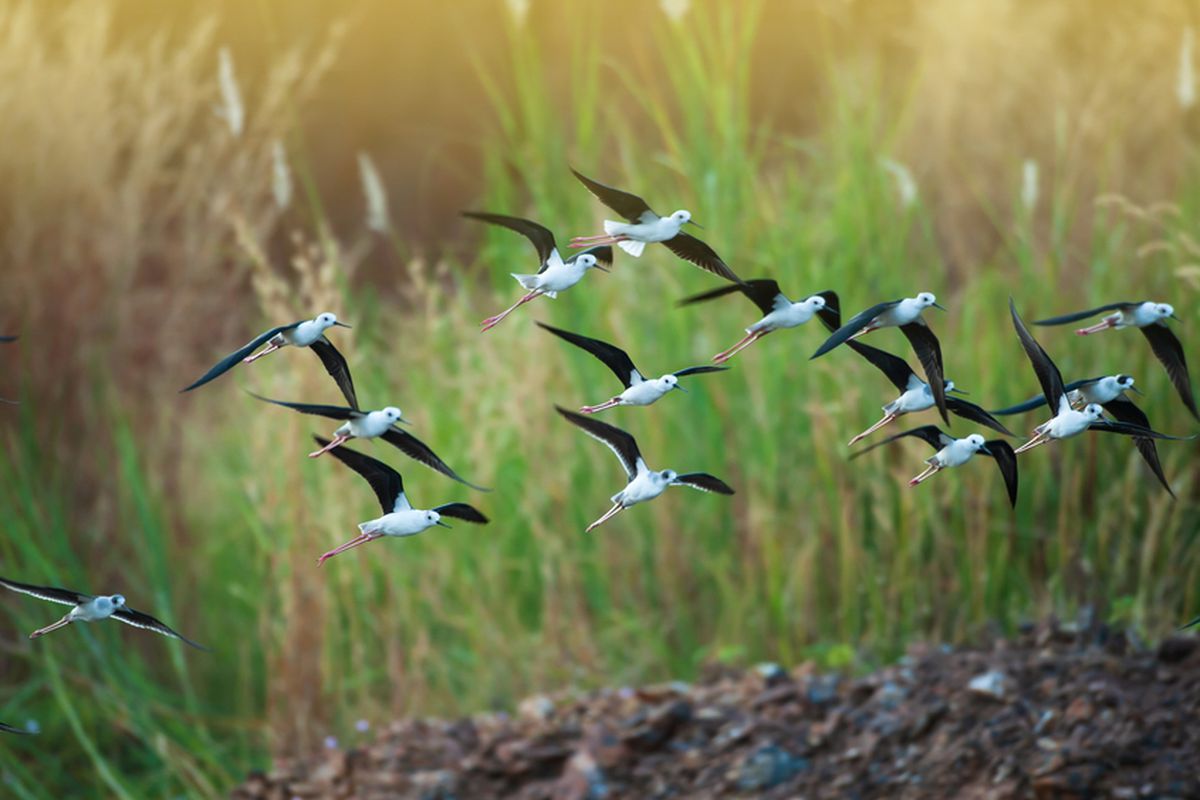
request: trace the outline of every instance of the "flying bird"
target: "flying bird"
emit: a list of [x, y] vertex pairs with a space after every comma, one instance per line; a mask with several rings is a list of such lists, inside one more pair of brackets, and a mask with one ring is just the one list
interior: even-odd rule
[[334, 439], [308, 455], [314, 458], [331, 451], [353, 438], [381, 438], [418, 462], [458, 482], [481, 491], [489, 491], [462, 478], [418, 438], [398, 427], [398, 423], [408, 424], [399, 408], [391, 407], [373, 411], [362, 411], [356, 408], [338, 406], [297, 403], [276, 400], [251, 393], [257, 399], [307, 414], [345, 421], [334, 433]]
[[[1119, 374], [1075, 381], [1064, 386], [1069, 401], [1074, 409], [1079, 410], [1090, 404], [1099, 405], [1116, 420], [1147, 428], [1152, 428], [1143, 411], [1125, 395], [1128, 390], [1140, 394], [1133, 377], [1125, 374]], [[1140, 455], [1168, 493], [1174, 497], [1174, 493], [1165, 477], [1155, 443], [1152, 438], [1134, 437], [1133, 442]], [[1026, 412], [1041, 406], [1045, 401], [1043, 397], [1039, 396], [1020, 404], [991, 412], [997, 415], [1008, 415]]]
[[1018, 454], [1055, 440], [1069, 438], [1080, 434], [1087, 430], [1094, 430], [1121, 434], [1137, 438], [1145, 438], [1179, 440], [1179, 438], [1155, 432], [1146, 427], [1122, 421], [1109, 421], [1104, 419], [1102, 406], [1090, 402], [1081, 410], [1074, 409], [1058, 368], [1040, 344], [1033, 338], [1016, 311], [1014, 303], [1010, 297], [1010, 311], [1014, 327], [1042, 387], [1045, 401], [1055, 415], [1048, 421], [1036, 427], [1033, 432], [1034, 436], [1014, 451]]
[[742, 350], [773, 331], [802, 326], [825, 308], [838, 309], [838, 297], [836, 292], [828, 290], [814, 294], [798, 302], [793, 302], [783, 294], [775, 280], [760, 278], [721, 287], [686, 298], [678, 304], [682, 306], [710, 300], [736, 292], [742, 293], [761, 310], [764, 315], [760, 320], [745, 329], [746, 335], [730, 348], [714, 356], [713, 362], [723, 363]]
[[[309, 348], [319, 357], [329, 374], [334, 380], [351, 406], [357, 406], [356, 394], [348, 366], [344, 357], [325, 336], [325, 331], [334, 326], [350, 328], [348, 324], [338, 321], [334, 314], [325, 312], [311, 320], [300, 321], [270, 329], [256, 337], [241, 348], [225, 357], [200, 378], [181, 391], [191, 391], [221, 376], [239, 363], [249, 363], [289, 345]], [[265, 348], [255, 353], [265, 343]]]
[[932, 293], [922, 292], [915, 297], [879, 303], [857, 314], [831, 334], [811, 358], [815, 359], [844, 343], [876, 330], [886, 327], [899, 327], [911, 344], [922, 366], [936, 406], [945, 422], [949, 422], [945, 394], [943, 361], [939, 342], [922, 317], [923, 310], [932, 307], [944, 310]]
[[986, 440], [980, 434], [972, 434], [962, 439], [957, 439], [947, 434], [934, 425], [927, 425], [898, 433], [853, 454], [851, 460], [877, 448], [906, 437], [916, 437], [930, 444], [937, 452], [925, 461], [926, 469], [909, 481], [909, 486], [916, 486], [931, 477], [942, 469], [961, 466], [978, 454], [992, 457], [1004, 479], [1011, 505], [1015, 507], [1018, 493], [1018, 472], [1016, 455], [1012, 447], [1002, 439]]
[[1115, 312], [1106, 315], [1098, 324], [1076, 330], [1077, 335], [1088, 335], [1106, 330], [1133, 327], [1139, 329], [1149, 342], [1154, 354], [1166, 369], [1168, 376], [1186, 407], [1196, 418], [1200, 419], [1194, 397], [1182, 344], [1167, 324], [1168, 319], [1178, 320], [1171, 305], [1146, 301], [1132, 302], [1118, 302], [1087, 310], [1036, 321], [1036, 325], [1058, 325], [1071, 323], [1105, 312]]
[[625, 218], [626, 222], [605, 220], [603, 224], [605, 231], [603, 235], [574, 237], [571, 244], [573, 248], [615, 244], [634, 257], [641, 257], [646, 244], [660, 242], [679, 257], [711, 273], [735, 283], [741, 283], [740, 279], [712, 248], [700, 240], [681, 231], [685, 224], [701, 227], [693, 220], [688, 210], [681, 209], [664, 218], [655, 213], [642, 198], [595, 181], [572, 169], [573, 174], [606, 206]]
[[0, 722], [0, 731], [16, 734], [25, 735], [34, 735], [34, 731], [23, 728], [20, 728]]
[[687, 486], [706, 492], [714, 492], [727, 495], [733, 495], [735, 491], [718, 478], [706, 473], [689, 473], [679, 474], [672, 470], [652, 471], [645, 462], [632, 435], [616, 427], [556, 406], [558, 413], [592, 437], [608, 446], [616, 455], [627, 473], [628, 481], [627, 486], [611, 498], [613, 505], [605, 514], [587, 527], [586, 532], [591, 531], [620, 512], [636, 504], [654, 499], [671, 486]]
[[612, 263], [613, 254], [610, 247], [598, 246], [572, 256], [564, 261], [558, 251], [553, 234], [549, 229], [531, 220], [491, 213], [467, 211], [461, 213], [464, 217], [508, 228], [523, 235], [533, 244], [539, 259], [539, 271], [535, 274], [511, 274], [527, 292], [518, 302], [504, 311], [481, 322], [481, 333], [489, 330], [522, 305], [544, 295], [552, 299], [560, 292], [570, 288], [581, 280], [590, 268], [607, 272]]
[[[405, 495], [401, 476], [397, 471], [380, 461], [346, 447], [331, 451], [334, 457], [364, 478], [375, 492], [384, 513], [381, 517], [359, 524], [360, 535], [321, 556], [318, 561], [318, 565], [345, 551], [384, 536], [405, 537], [415, 535], [435, 525], [448, 528], [452, 527], [442, 521], [442, 517], [458, 519], [477, 524], [487, 524], [488, 518], [467, 503], [447, 503], [428, 510], [414, 509]], [[319, 437], [313, 437], [323, 447], [330, 443]]]
[[31, 585], [0, 578], [0, 585], [11, 590], [51, 602], [72, 606], [71, 610], [58, 621], [31, 633], [29, 639], [37, 638], [75, 622], [94, 622], [111, 617], [129, 625], [158, 633], [181, 641], [197, 649], [209, 650], [176, 632], [156, 618], [128, 607], [123, 596], [118, 594], [94, 596], [64, 589]]
[[[929, 384], [919, 378], [904, 360], [890, 353], [858, 341], [850, 340], [845, 344], [882, 372], [901, 393], [897, 399], [882, 407], [885, 416], [869, 428], [850, 440], [847, 446], [852, 446], [859, 441], [906, 414], [921, 412], [935, 407], [935, 400]], [[983, 425], [1007, 436], [1016, 436], [1012, 432], [980, 406], [948, 395], [954, 392], [966, 394], [963, 390], [957, 388], [952, 380], [944, 380], [945, 404], [950, 412], [966, 420]], [[836, 309], [827, 308], [820, 312], [821, 321], [832, 331], [841, 327], [839, 314]]]
[[646, 378], [636, 367], [627, 353], [616, 346], [600, 340], [587, 337], [537, 322], [540, 327], [595, 356], [615, 374], [625, 387], [623, 392], [596, 406], [585, 406], [580, 409], [580, 413], [591, 414], [617, 406], [646, 406], [652, 404], [673, 390], [686, 391], [679, 383], [679, 378], [697, 374], [725, 371], [726, 367], [695, 366], [664, 374], [657, 378]]

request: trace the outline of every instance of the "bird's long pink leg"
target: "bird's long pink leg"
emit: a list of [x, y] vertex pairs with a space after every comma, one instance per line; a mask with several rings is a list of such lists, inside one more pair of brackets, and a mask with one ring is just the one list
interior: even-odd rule
[[1118, 320], [1115, 318], [1105, 318], [1101, 322], [1089, 327], [1078, 329], [1075, 331], [1077, 335], [1087, 335], [1103, 331], [1115, 327]]
[[853, 340], [858, 338], [868, 333], [878, 329], [878, 327], [873, 325], [868, 325], [868, 326], [856, 332], [847, 339], [847, 341]]
[[752, 344], [772, 331], [759, 331], [750, 334], [733, 347], [726, 351], [717, 355], [712, 359], [717, 363], [723, 363]]
[[608, 235], [606, 234], [594, 239], [589, 237], [587, 240], [581, 239], [574, 239], [569, 245], [570, 248], [583, 248], [617, 243], [629, 239], [624, 235]]
[[32, 639], [40, 637], [59, 628], [63, 627], [71, 623], [71, 620], [69, 614], [58, 621], [48, 626], [36, 630], [30, 634], [29, 638]]
[[603, 516], [592, 523], [586, 528], [585, 532], [589, 532], [602, 524], [624, 509], [623, 505], [616, 503]]
[[908, 484], [910, 487], [920, 484], [941, 469], [941, 467], [934, 465], [929, 465], [923, 472], [910, 480]]
[[271, 344], [259, 352], [243, 359], [243, 363], [251, 363], [262, 357], [280, 349], [280, 346], [275, 344]]
[[590, 242], [600, 240], [600, 239], [611, 238], [612, 234], [601, 234], [586, 236], [575, 236], [570, 240], [573, 242]]
[[1014, 450], [1014, 454], [1019, 454], [1035, 448], [1049, 442], [1049, 437], [1046, 432], [1036, 433], [1034, 437]]
[[866, 430], [852, 438], [848, 443], [848, 446], [852, 446], [857, 442], [894, 421], [901, 415], [898, 414], [886, 414], [883, 418]]
[[343, 444], [351, 438], [353, 438], [347, 435], [338, 435], [325, 446], [318, 450], [308, 454], [308, 457], [315, 458], [320, 456]]
[[363, 533], [362, 534], [332, 550], [325, 553], [318, 560], [318, 566], [321, 566], [327, 560], [341, 553], [366, 543], [378, 537], [379, 535]]
[[620, 404], [620, 397], [615, 397], [610, 400], [596, 406], [582, 406], [579, 413], [586, 414], [593, 414], [616, 406]]
[[534, 299], [542, 294], [542, 290], [533, 290], [527, 294], [512, 306], [499, 314], [485, 319], [480, 323], [482, 327], [481, 332], [485, 332], [493, 327], [522, 305]]

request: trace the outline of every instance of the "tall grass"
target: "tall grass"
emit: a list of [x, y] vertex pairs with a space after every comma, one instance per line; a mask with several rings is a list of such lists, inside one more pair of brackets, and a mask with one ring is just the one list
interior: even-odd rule
[[[1157, 489], [1126, 442], [1088, 436], [1023, 457], [1020, 507], [1011, 512], [994, 468], [974, 463], [912, 490], [903, 485], [928, 453], [903, 444], [848, 464], [844, 441], [875, 419], [893, 387], [847, 351], [808, 361], [823, 335], [814, 325], [768, 338], [736, 358], [732, 372], [691, 380], [692, 393], [605, 417], [635, 434], [653, 466], [714, 471], [739, 490], [731, 499], [673, 491], [585, 536], [623, 476], [610, 453], [557, 418], [550, 407], [603, 400], [614, 387], [603, 366], [534, 327], [535, 318], [619, 343], [652, 373], [702, 362], [738, 337], [757, 311], [739, 298], [681, 311], [672, 302], [713, 283], [659, 247], [552, 300], [538, 300], [483, 337], [473, 323], [516, 297], [508, 273], [529, 267], [529, 245], [506, 231], [455, 229], [480, 240], [478, 257], [410, 262], [396, 289], [362, 281], [360, 265], [403, 240], [337, 236], [322, 209], [361, 198], [322, 197], [300, 143], [289, 154], [299, 191], [285, 212], [272, 199], [274, 141], [304, 142], [287, 124], [313, 76], [283, 67], [258, 81], [238, 75], [248, 114], [238, 140], [210, 111], [219, 94], [211, 28], [188, 47], [42, 54], [46, 73], [76, 76], [137, 57], [164, 74], [142, 114], [108, 116], [134, 100], [118, 89], [91, 122], [111, 147], [140, 142], [145, 178], [116, 158], [76, 182], [66, 220], [50, 221], [56, 180], [33, 171], [23, 181], [39, 204], [4, 246], [26, 263], [42, 253], [47, 230], [72, 234], [48, 271], [16, 270], [11, 291], [31, 308], [19, 357], [24, 405], [5, 424], [0, 486], [7, 531], [1, 546], [5, 574], [101, 591], [116, 590], [217, 651], [209, 656], [105, 624], [25, 641], [55, 610], [11, 595], [0, 720], [38, 719], [43, 736], [0, 749], [0, 766], [17, 796], [127, 796], [218, 796], [245, 771], [334, 735], [353, 742], [355, 720], [505, 707], [530, 691], [690, 677], [703, 661], [802, 660], [859, 668], [892, 657], [914, 638], [962, 639], [980, 627], [1092, 603], [1154, 635], [1195, 607], [1198, 576], [1195, 445], [1167, 443], [1159, 447], [1180, 501]], [[478, 57], [476, 69], [493, 126], [484, 142], [478, 206], [538, 218], [564, 237], [597, 231], [604, 213], [571, 178], [566, 165], [645, 194], [660, 211], [688, 206], [707, 228], [703, 235], [744, 277], [774, 276], [794, 297], [831, 287], [848, 313], [882, 299], [931, 289], [952, 311], [931, 321], [944, 344], [948, 374], [984, 405], [1008, 404], [1037, 391], [1006, 314], [1010, 294], [1027, 318], [1132, 295], [1170, 298], [1187, 328], [1197, 317], [1194, 219], [1200, 188], [1184, 111], [1171, 111], [1177, 62], [1162, 58], [1160, 84], [1091, 88], [1070, 69], [1057, 90], [1061, 107], [1087, 110], [1087, 119], [1047, 113], [1027, 139], [1007, 141], [1008, 123], [1079, 10], [1013, 20], [1000, 2], [973, 17], [948, 0], [910, 20], [906, 32], [926, 60], [900, 75], [851, 48], [835, 11], [811, 34], [817, 91], [799, 98], [820, 123], [800, 130], [784, 125], [785, 110], [760, 101], [757, 49], [780, 23], [774, 3], [695, 5], [679, 21], [651, 18], [639, 59], [613, 62], [595, 31], [606, 21], [591, 3], [560, 23], [565, 63], [530, 24], [508, 19], [501, 62]], [[356, 327], [338, 335], [365, 405], [399, 404], [424, 440], [490, 494], [475, 494], [376, 444], [352, 445], [397, 465], [415, 504], [470, 500], [494, 522], [365, 547], [316, 569], [315, 557], [377, 512], [371, 492], [336, 462], [303, 458], [322, 422], [257, 403], [239, 385], [282, 399], [337, 399], [311, 354], [284, 351], [182, 399], [174, 393], [205, 363], [267, 325], [331, 309]], [[1141, 337], [1129, 332], [1084, 340], [1050, 329], [1037, 334], [1070, 376], [1131, 371], [1147, 393], [1144, 409], [1161, 429], [1186, 433], [1190, 423]], [[94, 136], [41, 123], [40, 153], [86, 152]], [[1177, 33], [1152, 27], [1121, 51], [1127, 60], [1178, 47]], [[40, 352], [44, 329], [57, 330], [55, 367], [85, 372], [65, 398]], [[35, 47], [33, 5], [3, 19], [15, 51]], [[883, 158], [907, 165], [919, 192], [905, 205]], [[993, 31], [1008, 24], [1031, 51], [1012, 63]], [[1022, 163], [1038, 164], [1038, 200], [1022, 202]], [[142, 271], [162, 257], [173, 264], [150, 297]], [[90, 217], [75, 206], [112, 197], [129, 205]], [[1124, 119], [1132, 103], [1155, 105], [1144, 131]], [[171, 164], [179, 194], [161, 194], [163, 164]], [[63, 316], [43, 298], [61, 289], [72, 302]], [[878, 345], [903, 353], [900, 334], [878, 333]], [[255, 306], [238, 305], [229, 286], [250, 291]], [[103, 321], [134, 313], [134, 331]], [[9, 111], [33, 109], [34, 88]]]

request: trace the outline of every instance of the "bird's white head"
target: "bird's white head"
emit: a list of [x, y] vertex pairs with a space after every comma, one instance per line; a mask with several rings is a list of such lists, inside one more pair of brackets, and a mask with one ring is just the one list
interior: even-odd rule
[[437, 511], [429, 510], [424, 512], [426, 521], [431, 525], [437, 525], [443, 527], [450, 528], [451, 526], [441, 521], [441, 516]]
[[115, 594], [108, 598], [110, 602], [115, 608], [119, 608], [125, 606], [125, 600], [124, 596], [119, 594]]
[[965, 440], [973, 449], [973, 450], [977, 452], [986, 450], [984, 437], [978, 434], [970, 434]]
[[1153, 305], [1153, 311], [1160, 319], [1173, 318], [1175, 317], [1174, 309], [1172, 305], [1163, 303], [1158, 303]]
[[661, 376], [658, 380], [660, 384], [665, 390], [680, 389], [678, 377], [672, 373], [668, 373]]
[[657, 474], [662, 483], [666, 484], [670, 484], [674, 482], [678, 476], [674, 470], [663, 470]]
[[926, 292], [921, 292], [915, 298], [918, 304], [923, 308], [933, 306], [937, 306], [936, 296], [932, 293]]
[[1083, 410], [1083, 414], [1093, 421], [1101, 419], [1103, 414], [1103, 409], [1099, 404], [1091, 403], [1086, 406]]
[[687, 210], [681, 209], [674, 212], [670, 215], [670, 219], [681, 226], [690, 222], [691, 222], [691, 213]]
[[340, 322], [334, 314], [326, 311], [315, 318], [314, 322], [324, 330], [334, 326], [346, 327], [348, 328], [352, 326]]
[[394, 407], [385, 407], [381, 412], [389, 424], [403, 423], [407, 425], [408, 421], [403, 417], [401, 409]]
[[944, 393], [950, 393], [955, 391], [955, 384], [953, 380], [943, 380]]
[[575, 258], [575, 263], [586, 270], [587, 269], [598, 267], [599, 263], [595, 256], [590, 253], [584, 253]]
[[1125, 374], [1121, 374], [1116, 376], [1115, 377], [1115, 382], [1121, 389], [1126, 390], [1131, 389], [1135, 383], [1133, 376]]
[[814, 311], [824, 309], [827, 304], [825, 298], [819, 295], [814, 295], [807, 298], [804, 302], [804, 304]]

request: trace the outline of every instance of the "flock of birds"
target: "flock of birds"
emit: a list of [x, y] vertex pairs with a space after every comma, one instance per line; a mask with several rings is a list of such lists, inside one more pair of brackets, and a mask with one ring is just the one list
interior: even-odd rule
[[[572, 170], [587, 189], [624, 221], [605, 220], [603, 234], [575, 237], [568, 246], [580, 252], [563, 259], [552, 232], [535, 221], [493, 213], [464, 212], [465, 217], [514, 230], [532, 242], [538, 258], [538, 272], [512, 275], [526, 292], [513, 306], [481, 322], [482, 332], [493, 328], [523, 305], [543, 296], [552, 298], [578, 284], [592, 268], [607, 272], [613, 261], [613, 244], [636, 259], [648, 244], [660, 243], [681, 258], [726, 281], [725, 285], [680, 301], [684, 307], [740, 292], [763, 312], [737, 343], [713, 357], [714, 365], [692, 366], [652, 378], [640, 372], [627, 352], [610, 343], [538, 322], [539, 327], [596, 357], [615, 374], [625, 389], [606, 400], [574, 412], [556, 405], [558, 414], [614, 451], [627, 475], [626, 486], [610, 498], [611, 507], [586, 528], [589, 532], [631, 506], [654, 499], [672, 485], [729, 495], [735, 492], [727, 483], [708, 473], [650, 469], [632, 434], [591, 416], [617, 406], [649, 406], [674, 391], [684, 391], [680, 378], [723, 371], [732, 357], [772, 332], [805, 325], [815, 317], [831, 332], [811, 358], [819, 358], [844, 345], [881, 371], [901, 394], [882, 407], [883, 417], [848, 442], [851, 446], [903, 417], [935, 408], [948, 426], [950, 413], [1004, 436], [1017, 438], [997, 417], [1033, 411], [1045, 403], [1051, 415], [1015, 450], [1006, 440], [973, 433], [959, 439], [932, 424], [901, 431], [852, 454], [852, 458], [909, 436], [924, 441], [936, 450], [908, 485], [918, 485], [944, 469], [962, 466], [978, 454], [992, 458], [1001, 472], [1011, 505], [1016, 506], [1018, 490], [1017, 455], [1054, 441], [1071, 438], [1090, 430], [1128, 436], [1164, 489], [1174, 497], [1159, 460], [1155, 440], [1193, 439], [1157, 433], [1126, 392], [1140, 393], [1131, 375], [1116, 374], [1066, 382], [1052, 359], [1026, 327], [1010, 298], [1011, 323], [1042, 388], [1042, 396], [991, 412], [951, 394], [966, 394], [944, 375], [941, 345], [923, 315], [930, 308], [946, 310], [931, 292], [874, 304], [842, 323], [838, 294], [827, 289], [793, 303], [772, 278], [741, 280], [710, 246], [683, 230], [685, 225], [698, 226], [686, 209], [661, 217], [640, 197], [602, 184]], [[488, 491], [463, 479], [425, 443], [399, 426], [408, 423], [396, 406], [367, 411], [360, 407], [347, 361], [325, 334], [335, 327], [350, 328], [330, 312], [267, 330], [224, 358], [183, 391], [198, 389], [234, 368], [289, 346], [308, 348], [316, 354], [348, 404], [320, 405], [254, 397], [292, 410], [341, 422], [329, 439], [314, 436], [318, 447], [309, 457], [329, 454], [365, 479], [381, 504], [383, 516], [358, 524], [359, 535], [320, 556], [317, 564], [378, 538], [413, 536], [450, 519], [485, 525], [488, 517], [466, 502], [449, 502], [426, 509], [414, 508], [406, 496], [400, 473], [382, 461], [343, 446], [352, 439], [382, 439], [419, 463], [475, 490]], [[1177, 317], [1169, 304], [1139, 301], [1118, 303], [1038, 321], [1038, 325], [1066, 324], [1103, 314], [1100, 323], [1076, 331], [1080, 336], [1135, 327], [1146, 337], [1187, 409], [1199, 420], [1182, 345], [1166, 322]], [[129, 608], [122, 595], [91, 595], [0, 578], [3, 587], [72, 608], [63, 618], [30, 634], [33, 639], [74, 623], [114, 619], [206, 649], [149, 615]], [[901, 357], [861, 342], [863, 336], [887, 327], [897, 327], [909, 341], [925, 376], [923, 380]], [[23, 734], [29, 731], [0, 723], [0, 730]]]

